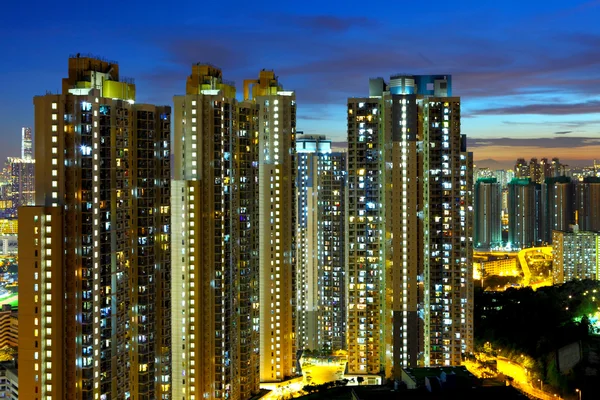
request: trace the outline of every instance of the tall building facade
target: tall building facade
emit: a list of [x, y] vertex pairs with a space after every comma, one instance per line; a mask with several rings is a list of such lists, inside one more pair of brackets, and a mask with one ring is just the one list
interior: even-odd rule
[[245, 99], [249, 99], [258, 107], [259, 181], [259, 218], [260, 332], [260, 382], [281, 381], [294, 375], [296, 371], [296, 293], [296, 228], [297, 224], [295, 187], [297, 166], [295, 150], [296, 122], [296, 104], [294, 91], [284, 91], [273, 72], [262, 70], [257, 80], [244, 80]]
[[272, 71], [261, 71], [259, 79], [245, 81], [245, 101], [236, 102], [234, 84], [223, 80], [221, 70], [211, 65], [198, 63], [187, 80], [186, 95], [175, 97], [175, 176], [172, 199], [174, 232], [173, 237], [173, 294], [179, 300], [173, 302], [173, 314], [178, 316], [173, 325], [173, 346], [179, 350], [174, 361], [174, 399], [222, 398], [245, 399], [257, 394], [260, 381], [277, 381], [293, 374], [295, 361], [294, 311], [295, 233], [295, 100], [293, 92], [284, 91]]
[[577, 214], [578, 224], [582, 231], [591, 231], [600, 232], [600, 178], [594, 177], [587, 177], [580, 181], [574, 183], [574, 209]]
[[346, 345], [345, 335], [346, 317], [345, 294], [345, 232], [346, 220], [345, 209], [346, 153], [332, 152], [331, 141], [322, 136], [298, 136], [296, 143], [296, 151], [298, 160], [297, 189], [297, 219], [298, 223], [297, 236], [297, 314], [296, 333], [298, 350], [305, 349], [344, 349]]
[[569, 226], [575, 222], [574, 218], [573, 203], [573, 186], [570, 178], [562, 176], [563, 177], [554, 177], [546, 178], [544, 182], [541, 186], [541, 199], [540, 238], [544, 243], [551, 243], [554, 230], [567, 230]]
[[460, 364], [462, 353], [471, 350], [473, 345], [472, 272], [472, 154], [466, 152], [466, 137], [460, 133], [460, 98], [451, 96], [451, 80], [449, 76], [393, 76], [388, 85], [380, 78], [370, 80], [369, 97], [348, 99], [348, 316], [347, 339], [350, 373], [380, 373], [399, 376], [401, 367]]
[[69, 59], [69, 76], [63, 80], [63, 93], [34, 97], [36, 138], [35, 157], [39, 167], [36, 171], [36, 205], [19, 209], [19, 278], [22, 296], [19, 306], [19, 361], [21, 396], [30, 399], [169, 399], [171, 382], [170, 233], [170, 107], [134, 103], [136, 86], [130, 81], [119, 79], [119, 69], [116, 63], [79, 55]]
[[540, 243], [541, 239], [540, 225], [541, 217], [541, 186], [533, 181], [529, 178], [515, 178], [508, 184], [508, 203], [509, 225], [508, 238], [510, 245], [516, 248], [525, 248], [534, 246]]
[[596, 232], [580, 231], [578, 225], [572, 225], [569, 230], [557, 230], [553, 231], [552, 245], [553, 249], [553, 264], [552, 268], [554, 284], [561, 284], [573, 280], [589, 279], [597, 281], [600, 271], [600, 233]]
[[475, 184], [474, 193], [474, 242], [476, 247], [487, 248], [501, 245], [502, 241], [502, 225], [501, 221], [502, 203], [502, 189], [500, 184], [496, 178], [479, 178]]
[[229, 398], [234, 399], [247, 399], [259, 391], [258, 284], [258, 211], [255, 205], [258, 198], [258, 109], [250, 103], [236, 103], [234, 85], [223, 80], [221, 70], [211, 65], [197, 64], [192, 67], [192, 74], [187, 78], [186, 95], [175, 97], [175, 169], [172, 200], [174, 229], [173, 236], [173, 269], [178, 273], [172, 277], [173, 294], [178, 300], [173, 302], [173, 314], [178, 316], [173, 325], [173, 346], [179, 350], [174, 356], [174, 374], [173, 397], [177, 399]]

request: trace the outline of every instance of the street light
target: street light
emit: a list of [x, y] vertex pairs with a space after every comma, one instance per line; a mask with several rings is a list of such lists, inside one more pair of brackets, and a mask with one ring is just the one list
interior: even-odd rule
[[578, 393], [579, 399], [580, 400], [581, 400], [582, 396], [582, 393], [580, 389], [576, 389], [574, 390]]

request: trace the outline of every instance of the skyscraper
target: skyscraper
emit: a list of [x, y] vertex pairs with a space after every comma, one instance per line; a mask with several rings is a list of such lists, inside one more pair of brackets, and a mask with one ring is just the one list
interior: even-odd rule
[[501, 187], [496, 178], [479, 178], [475, 184], [474, 203], [474, 242], [476, 247], [488, 248], [502, 244], [501, 225], [501, 210], [502, 194]]
[[173, 346], [179, 350], [174, 356], [174, 399], [220, 398], [245, 399], [257, 393], [259, 381], [279, 381], [293, 374], [295, 363], [294, 309], [295, 237], [295, 100], [293, 92], [284, 91], [272, 71], [260, 71], [259, 79], [244, 81], [244, 101], [236, 102], [234, 84], [223, 80], [221, 69], [200, 63], [193, 66], [186, 87], [186, 95], [175, 97], [175, 177], [172, 200], [174, 229], [173, 236], [173, 294], [178, 300], [173, 302], [173, 314], [178, 316], [173, 325]]
[[170, 245], [170, 107], [134, 103], [136, 86], [130, 81], [119, 79], [119, 68], [116, 63], [77, 55], [69, 59], [69, 76], [63, 80], [63, 93], [35, 97], [36, 168], [36, 206], [22, 208], [19, 217], [19, 279], [22, 296], [19, 306], [19, 343], [20, 395], [29, 399], [106, 399], [111, 398], [170, 399], [171, 372]]
[[273, 71], [261, 70], [257, 80], [244, 80], [244, 97], [250, 100], [258, 107], [259, 183], [259, 220], [260, 332], [260, 381], [265, 382], [280, 381], [295, 374], [296, 348], [295, 326], [296, 296], [296, 201], [295, 184], [297, 165], [295, 150], [296, 120], [296, 109], [295, 92], [284, 91]]
[[516, 248], [525, 248], [534, 246], [539, 244], [541, 240], [540, 216], [541, 210], [541, 189], [540, 185], [534, 182], [529, 178], [515, 178], [509, 184], [508, 199], [509, 227], [508, 238], [510, 245]]
[[27, 127], [23, 127], [22, 130], [21, 153], [21, 158], [27, 160], [32, 159], [33, 157], [32, 135], [31, 128]]
[[461, 353], [473, 348], [472, 309], [472, 155], [466, 151], [466, 137], [460, 133], [460, 98], [451, 96], [451, 80], [449, 76], [393, 76], [387, 85], [382, 78], [371, 79], [369, 97], [348, 99], [348, 318], [347, 337], [350, 373], [378, 373], [385, 370], [386, 375], [400, 375], [400, 367], [423, 365], [456, 365], [461, 363]]
[[223, 80], [221, 70], [208, 64], [195, 64], [187, 81], [185, 96], [175, 96], [175, 179], [172, 185], [173, 231], [173, 278], [173, 314], [178, 316], [173, 322], [173, 346], [179, 350], [174, 354], [173, 373], [173, 399], [225, 398], [236, 399], [247, 399], [259, 391], [258, 284], [258, 211], [256, 204], [258, 197], [258, 109], [250, 102], [236, 103], [234, 84]]
[[322, 136], [301, 136], [297, 137], [296, 148], [298, 163], [297, 188], [298, 227], [297, 232], [297, 314], [296, 334], [298, 349], [342, 349], [346, 347], [345, 334], [346, 318], [345, 295], [345, 232], [346, 220], [345, 209], [346, 157], [345, 153], [331, 152], [331, 141]]

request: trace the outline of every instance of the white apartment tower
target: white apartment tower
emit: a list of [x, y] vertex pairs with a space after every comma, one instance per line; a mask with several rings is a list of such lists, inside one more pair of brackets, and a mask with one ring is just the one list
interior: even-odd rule
[[297, 233], [297, 315], [296, 332], [298, 349], [322, 349], [337, 350], [346, 348], [345, 333], [346, 318], [345, 295], [345, 233], [346, 217], [345, 213], [346, 153], [332, 152], [331, 141], [322, 136], [301, 135], [297, 137], [296, 148], [298, 162], [297, 191], [298, 226]]

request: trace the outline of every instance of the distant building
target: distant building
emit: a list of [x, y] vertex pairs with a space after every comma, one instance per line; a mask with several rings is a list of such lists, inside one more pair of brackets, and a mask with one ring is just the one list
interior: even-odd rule
[[29, 160], [33, 159], [33, 146], [32, 133], [31, 128], [27, 127], [23, 127], [22, 130], [21, 153], [21, 158], [25, 160]]
[[540, 243], [540, 225], [541, 199], [541, 186], [533, 181], [529, 178], [515, 178], [508, 184], [508, 202], [509, 224], [508, 240], [513, 247], [520, 248], [532, 247]]
[[496, 176], [496, 171], [490, 170], [490, 169], [486, 167], [481, 167], [483, 168], [476, 168], [474, 175], [474, 179], [479, 180], [477, 179], [488, 178], [492, 178]]
[[[15, 361], [5, 361], [0, 363], [0, 398], [7, 400], [18, 400], [18, 386], [18, 370], [17, 365]], [[23, 399], [25, 397], [20, 397]]]
[[474, 257], [474, 267], [477, 271], [478, 276], [474, 279], [480, 279], [482, 275], [484, 277], [495, 275], [502, 276], [517, 276], [521, 271], [516, 255], [514, 256], [504, 256], [502, 257], [490, 255], [478, 255]]
[[498, 170], [494, 171], [496, 172], [495, 176], [497, 179], [502, 188], [505, 188], [508, 184], [515, 176], [515, 174], [513, 170]]
[[578, 225], [582, 231], [591, 231], [600, 232], [600, 177], [587, 177], [580, 181], [574, 182], [574, 209], [577, 213]]
[[501, 206], [502, 198], [501, 187], [496, 178], [479, 178], [475, 184], [474, 197], [474, 245], [478, 248], [488, 248], [501, 245], [502, 241], [501, 224]]
[[18, 251], [18, 219], [0, 219], [0, 255], [16, 255]]
[[541, 202], [540, 225], [540, 239], [546, 243], [551, 243], [553, 230], [567, 230], [570, 224], [574, 224], [573, 201], [573, 186], [570, 178], [563, 176], [559, 177], [547, 177], [541, 187]]
[[18, 347], [18, 314], [17, 310], [13, 309], [10, 304], [3, 304], [0, 313], [0, 349], [7, 346], [14, 347]]
[[600, 247], [600, 233], [596, 232], [580, 231], [577, 225], [572, 225], [570, 231], [553, 231], [552, 245], [553, 249], [553, 280], [554, 284], [561, 284], [572, 280], [581, 279], [590, 279], [594, 280], [598, 279], [600, 270], [600, 259], [599, 255]]

